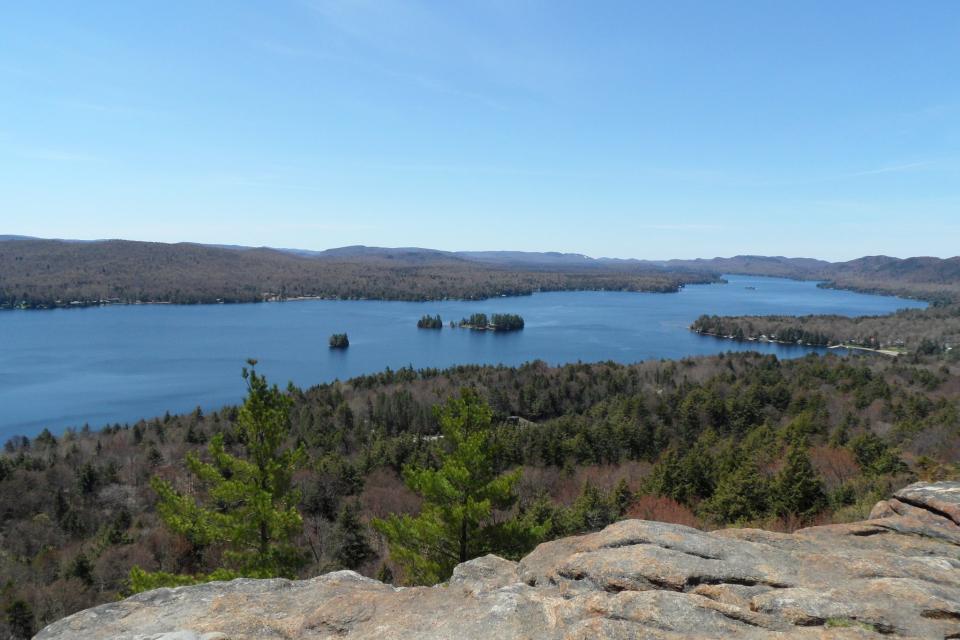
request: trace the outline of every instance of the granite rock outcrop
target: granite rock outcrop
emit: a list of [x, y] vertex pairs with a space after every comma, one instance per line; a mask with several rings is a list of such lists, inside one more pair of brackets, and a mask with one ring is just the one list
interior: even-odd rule
[[867, 521], [807, 528], [788, 534], [752, 529], [729, 529], [707, 532], [679, 525], [637, 520], [620, 521], [598, 532], [543, 543], [518, 563], [488, 555], [460, 565], [448, 582], [432, 587], [396, 588], [345, 570], [302, 581], [245, 579], [149, 592], [74, 614], [41, 630], [36, 640], [119, 640], [364, 639], [434, 639], [541, 638], [545, 639], [800, 638], [868, 638], [873, 637], [960, 638], [960, 482], [913, 483], [876, 506]]

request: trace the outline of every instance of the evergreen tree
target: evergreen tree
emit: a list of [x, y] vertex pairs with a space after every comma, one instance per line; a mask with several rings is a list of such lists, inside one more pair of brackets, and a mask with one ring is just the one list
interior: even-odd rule
[[850, 441], [849, 446], [856, 458], [857, 462], [865, 473], [870, 473], [879, 475], [899, 473], [906, 470], [906, 466], [893, 449], [885, 442], [870, 431], [859, 435]]
[[66, 572], [66, 576], [76, 578], [88, 586], [92, 586], [94, 581], [93, 574], [93, 565], [87, 555], [81, 551], [71, 563]]
[[377, 580], [386, 584], [392, 584], [394, 578], [393, 573], [389, 566], [385, 564], [381, 564], [376, 576]]
[[162, 454], [156, 446], [155, 444], [151, 444], [150, 448], [147, 455], [147, 459], [149, 467], [155, 468], [164, 464], [164, 459]]
[[58, 523], [62, 523], [70, 510], [70, 506], [65, 493], [62, 488], [58, 488], [55, 496], [54, 511], [55, 518]]
[[[304, 562], [304, 554], [291, 541], [302, 530], [302, 519], [297, 509], [300, 494], [292, 485], [292, 474], [303, 464], [305, 453], [302, 447], [296, 449], [284, 448], [289, 432], [289, 411], [292, 401], [253, 370], [243, 369], [243, 376], [247, 384], [248, 394], [237, 415], [237, 436], [245, 450], [245, 457], [238, 457], [226, 452], [223, 434], [217, 434], [207, 447], [211, 462], [203, 462], [195, 453], [187, 453], [187, 466], [206, 488], [208, 505], [200, 504], [193, 496], [181, 494], [167, 481], [155, 477], [150, 483], [159, 496], [157, 511], [167, 526], [185, 536], [199, 551], [214, 545], [223, 547], [226, 566], [208, 576], [174, 576], [168, 581], [175, 584], [236, 576], [259, 577], [293, 577]], [[133, 590], [162, 586], [170, 575], [148, 574], [142, 571], [130, 572]]]
[[752, 458], [746, 457], [733, 472], [721, 477], [713, 495], [702, 504], [702, 511], [716, 522], [724, 523], [746, 522], [766, 514], [769, 496], [768, 482], [760, 473]]
[[584, 530], [599, 530], [616, 520], [618, 509], [613, 500], [593, 484], [588, 481], [585, 485], [580, 495], [572, 507], [574, 523], [577, 529]]
[[687, 493], [680, 464], [680, 458], [675, 448], [671, 448], [663, 454], [660, 460], [654, 467], [645, 482], [645, 491], [659, 496], [668, 497], [679, 502], [684, 502], [687, 497]]
[[365, 528], [359, 517], [360, 507], [355, 501], [348, 501], [343, 506], [337, 519], [336, 526], [337, 548], [335, 552], [336, 559], [339, 564], [349, 569], [356, 569], [376, 554], [369, 543], [365, 532]]
[[100, 478], [96, 467], [87, 461], [77, 473], [77, 482], [81, 493], [86, 496], [93, 494], [98, 488], [100, 484]]
[[615, 487], [613, 500], [616, 507], [618, 516], [623, 516], [634, 501], [635, 497], [626, 480], [622, 478]]
[[805, 445], [799, 441], [792, 444], [788, 452], [786, 465], [777, 476], [774, 483], [774, 496], [773, 501], [780, 515], [790, 515], [811, 516], [826, 507], [826, 498], [821, 481], [813, 467], [807, 454]]
[[28, 639], [33, 636], [34, 626], [34, 614], [29, 604], [25, 600], [17, 599], [8, 604], [6, 608], [6, 621], [13, 638], [24, 639]]
[[493, 552], [515, 557], [532, 547], [545, 532], [545, 527], [533, 525], [516, 518], [498, 518], [495, 512], [509, 511], [516, 499], [514, 488], [520, 477], [520, 470], [504, 474], [497, 473], [495, 451], [491, 444], [491, 408], [473, 391], [465, 388], [458, 397], [452, 398], [437, 412], [446, 451], [437, 469], [408, 466], [404, 468], [404, 477], [408, 486], [423, 497], [421, 512], [417, 517], [392, 515], [384, 520], [375, 520], [372, 525], [388, 539], [392, 559], [404, 569], [407, 581], [420, 584], [432, 584], [448, 578], [457, 564], [487, 553]]

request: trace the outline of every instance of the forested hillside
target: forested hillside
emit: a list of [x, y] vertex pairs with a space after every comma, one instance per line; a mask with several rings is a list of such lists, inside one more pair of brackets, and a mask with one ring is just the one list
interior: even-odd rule
[[654, 263], [672, 269], [690, 269], [723, 273], [782, 277], [825, 281], [823, 286], [893, 295], [915, 297], [942, 303], [960, 300], [960, 256], [943, 259], [934, 257], [914, 257], [903, 259], [886, 256], [869, 256], [849, 261], [832, 263], [813, 259], [755, 256], [738, 256], [731, 258], [721, 258], [690, 260], [672, 260]]
[[831, 263], [814, 259], [753, 256], [699, 260], [656, 261], [595, 259], [577, 254], [514, 252], [450, 252], [416, 248], [346, 247], [319, 252], [282, 249], [153, 243], [116, 240], [80, 242], [0, 236], [0, 308], [38, 308], [109, 302], [160, 302], [183, 303], [248, 302], [309, 296], [348, 299], [432, 300], [448, 298], [476, 299], [557, 290], [608, 290], [674, 292], [685, 284], [715, 282], [724, 273], [745, 274], [823, 280], [825, 286], [916, 297], [944, 304], [960, 297], [960, 259], [867, 257], [847, 262]]
[[953, 353], [960, 343], [960, 304], [951, 306], [904, 310], [885, 316], [850, 317], [833, 315], [787, 316], [738, 316], [734, 317], [702, 316], [692, 324], [691, 329], [704, 335], [741, 340], [766, 340], [822, 346], [847, 345], [876, 349], [960, 356], [960, 351]]
[[960, 256], [944, 259], [932, 257], [916, 257], [900, 259], [883, 256], [870, 256], [847, 262], [833, 264], [825, 273], [829, 286], [888, 294], [911, 296], [930, 300], [939, 303], [955, 302], [960, 301]]
[[[399, 583], [418, 581], [390, 556], [382, 534], [369, 523], [392, 514], [416, 514], [423, 504], [409, 484], [446, 460], [453, 442], [441, 435], [436, 407], [470, 387], [490, 409], [493, 427], [483, 453], [492, 457], [494, 473], [521, 472], [514, 487], [517, 499], [506, 514], [529, 534], [504, 555], [522, 554], [537, 540], [598, 528], [621, 517], [656, 519], [710, 528], [731, 522], [787, 530], [807, 523], [862, 519], [877, 500], [913, 479], [957, 477], [960, 442], [960, 369], [944, 360], [810, 357], [789, 361], [748, 353], [669, 362], [576, 364], [554, 369], [538, 361], [518, 368], [465, 366], [443, 371], [390, 371], [303, 390], [290, 388], [289, 434], [282, 446], [303, 451], [290, 487], [301, 522], [294, 536], [295, 550], [305, 561], [297, 575], [310, 576], [345, 565]], [[187, 453], [199, 462], [236, 465], [209, 447], [217, 441], [233, 456], [244, 449], [243, 411], [229, 407], [215, 412], [163, 417], [94, 431], [11, 439], [0, 459], [0, 603], [10, 620], [34, 628], [89, 605], [112, 600], [129, 588], [130, 569], [192, 574], [214, 571], [226, 560], [224, 547], [199, 537], [175, 533], [159, 518], [157, 488], [168, 485], [187, 496], [206, 497], [204, 486], [186, 468]]]
[[[835, 315], [779, 316], [721, 316], [704, 314], [691, 324], [691, 330], [706, 336], [737, 340], [764, 340], [820, 346], [852, 346], [886, 351], [892, 353], [913, 353], [958, 357], [957, 347], [960, 343], [960, 257], [945, 259], [923, 257], [904, 259], [873, 256], [842, 263], [821, 263], [799, 259], [750, 257], [692, 262], [702, 268], [722, 263], [733, 273], [757, 273], [765, 275], [764, 271], [778, 271], [789, 277], [825, 280], [821, 286], [924, 299], [932, 304], [926, 309], [902, 310], [893, 314], [852, 318]], [[670, 261], [673, 266], [680, 266], [677, 261]]]
[[334, 252], [327, 255], [304, 255], [264, 248], [225, 248], [185, 243], [173, 244], [122, 241], [72, 242], [30, 239], [0, 242], [0, 308], [38, 308], [105, 303], [161, 302], [180, 303], [248, 302], [309, 296], [346, 299], [432, 300], [450, 298], [474, 299], [557, 290], [610, 290], [676, 292], [684, 283], [715, 282], [716, 276], [703, 273], [670, 273], [659, 267], [603, 268], [531, 268], [475, 263], [439, 252]]

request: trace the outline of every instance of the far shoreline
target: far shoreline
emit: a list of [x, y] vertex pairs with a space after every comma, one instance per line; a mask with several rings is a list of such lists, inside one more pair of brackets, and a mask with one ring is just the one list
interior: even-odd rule
[[607, 292], [653, 294], [679, 294], [688, 286], [728, 285], [728, 276], [814, 283], [817, 288], [923, 302], [929, 307], [935, 303], [935, 295], [912, 294], [907, 292], [886, 292], [862, 288], [837, 286], [833, 281], [774, 275], [764, 275], [737, 273], [723, 273], [714, 282], [682, 283], [673, 290], [639, 290], [629, 289], [583, 288], [540, 289], [527, 292], [502, 294], [475, 298], [445, 297], [414, 299], [391, 297], [353, 297], [310, 295], [283, 297], [274, 296], [256, 300], [225, 300], [186, 302], [177, 302], [164, 300], [150, 301], [120, 301], [113, 298], [95, 301], [72, 301], [51, 306], [39, 306], [25, 307], [18, 305], [0, 307], [0, 311], [47, 311], [115, 307], [161, 305], [185, 307], [229, 305], [247, 305], [307, 301], [358, 301], [424, 303], [451, 302], [479, 302], [502, 298], [520, 298], [547, 293], [580, 292]]

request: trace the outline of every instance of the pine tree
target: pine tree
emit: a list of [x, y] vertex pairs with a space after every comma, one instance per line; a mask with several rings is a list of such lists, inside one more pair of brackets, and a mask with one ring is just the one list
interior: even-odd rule
[[377, 573], [376, 579], [386, 584], [392, 584], [394, 579], [393, 573], [389, 566], [384, 563], [382, 563]]
[[799, 441], [791, 445], [788, 452], [786, 464], [777, 476], [774, 483], [774, 502], [780, 515], [797, 515], [806, 517], [814, 514], [826, 507], [826, 498], [820, 478], [814, 469], [807, 454], [805, 445]]
[[335, 552], [337, 562], [348, 569], [356, 569], [369, 559], [374, 556], [374, 551], [369, 543], [365, 532], [365, 528], [359, 517], [360, 506], [355, 502], [346, 502], [343, 506], [337, 519], [336, 528], [337, 548]]
[[131, 572], [132, 589], [153, 588], [169, 582], [176, 584], [238, 576], [255, 577], [293, 577], [304, 562], [304, 555], [291, 541], [302, 530], [302, 519], [297, 509], [300, 493], [292, 486], [292, 475], [303, 463], [305, 456], [303, 448], [284, 448], [289, 431], [289, 411], [292, 401], [253, 370], [243, 369], [243, 376], [247, 384], [248, 394], [237, 415], [237, 436], [245, 449], [245, 457], [238, 457], [226, 452], [223, 434], [216, 435], [207, 447], [211, 462], [204, 462], [194, 453], [187, 453], [187, 466], [206, 489], [208, 505], [200, 504], [193, 496], [180, 494], [169, 482], [155, 477], [150, 483], [159, 496], [157, 511], [167, 526], [185, 536], [199, 551], [214, 545], [223, 547], [224, 567], [208, 576], [172, 576], [168, 574], [147, 574], [141, 570]]
[[92, 586], [94, 581], [93, 574], [93, 565], [89, 558], [81, 551], [74, 559], [66, 571], [67, 576], [76, 578], [88, 586]]
[[598, 530], [608, 525], [616, 519], [618, 509], [612, 498], [588, 481], [584, 486], [580, 495], [572, 507], [574, 523], [577, 528], [583, 530]]
[[62, 488], [58, 488], [55, 497], [54, 510], [55, 518], [58, 523], [62, 523], [70, 510], [70, 506], [65, 493]]
[[660, 460], [654, 467], [645, 483], [644, 491], [660, 496], [668, 497], [679, 502], [684, 502], [687, 497], [680, 465], [680, 458], [676, 450], [672, 448], [663, 454]]
[[159, 450], [155, 444], [151, 444], [147, 457], [148, 464], [151, 468], [155, 468], [163, 464], [164, 464], [164, 459], [162, 454]]
[[7, 625], [9, 628], [13, 638], [24, 639], [28, 639], [32, 637], [34, 629], [34, 614], [29, 604], [23, 600], [17, 599], [7, 605], [5, 609]]
[[614, 502], [619, 516], [623, 516], [634, 501], [635, 497], [626, 480], [622, 478], [615, 487], [614, 492]]
[[513, 518], [498, 519], [494, 512], [510, 510], [516, 499], [514, 488], [520, 477], [520, 470], [500, 475], [495, 466], [495, 451], [491, 444], [491, 409], [473, 390], [464, 389], [458, 397], [450, 399], [437, 413], [447, 452], [442, 456], [439, 469], [405, 466], [404, 477], [408, 486], [423, 497], [422, 509], [417, 517], [392, 515], [386, 519], [373, 521], [373, 526], [387, 538], [392, 558], [404, 571], [409, 582], [420, 584], [432, 584], [448, 578], [457, 564], [487, 553], [494, 552], [515, 557], [528, 550], [541, 538], [547, 528]]
[[96, 467], [87, 461], [77, 473], [77, 480], [80, 491], [84, 496], [92, 495], [98, 488], [100, 484], [100, 478]]
[[734, 471], [721, 477], [714, 494], [702, 504], [702, 511], [718, 523], [746, 522], [757, 518], [765, 514], [767, 510], [769, 492], [767, 480], [760, 474], [752, 458], [746, 457]]

